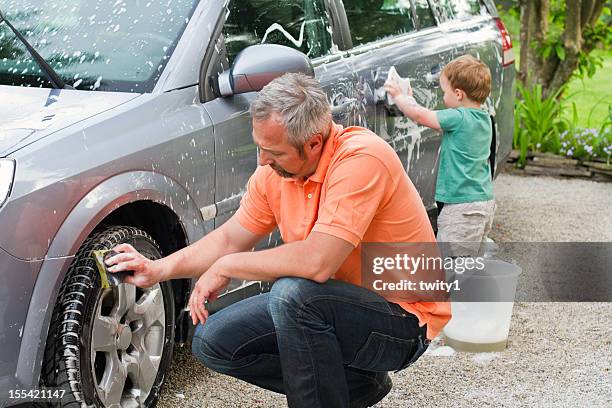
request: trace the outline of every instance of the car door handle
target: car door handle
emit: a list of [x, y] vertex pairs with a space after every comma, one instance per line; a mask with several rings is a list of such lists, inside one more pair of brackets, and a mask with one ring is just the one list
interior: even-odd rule
[[354, 106], [357, 102], [357, 98], [345, 98], [342, 103], [336, 105], [332, 105], [331, 110], [333, 115], [339, 114], [344, 112], [348, 110]]
[[426, 81], [431, 84], [432, 83], [439, 83], [440, 77], [441, 74], [439, 73], [434, 73], [436, 74], [430, 73], [429, 72], [426, 76]]
[[439, 83], [442, 70], [442, 66], [440, 65], [436, 65], [431, 68], [431, 72], [426, 74], [426, 81], [429, 85], [438, 86], [439, 86]]

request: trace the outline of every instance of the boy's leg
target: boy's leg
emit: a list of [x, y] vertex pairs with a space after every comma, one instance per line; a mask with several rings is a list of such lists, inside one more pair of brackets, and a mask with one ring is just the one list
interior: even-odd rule
[[494, 219], [494, 215], [496, 210], [496, 203], [494, 199], [489, 201], [488, 200], [486, 209], [487, 213], [487, 220], [485, 224], [484, 236], [483, 237], [483, 243], [487, 238], [492, 228]]
[[438, 242], [449, 242], [448, 235], [451, 231], [449, 229], [451, 225], [451, 221], [448, 215], [448, 211], [444, 211], [445, 203], [437, 203], [438, 210], [437, 225], [437, 229], [436, 238]]
[[349, 407], [349, 398], [353, 401], [350, 406], [368, 406], [376, 402], [371, 395], [356, 395], [356, 388], [351, 392], [345, 372], [346, 367], [369, 372], [383, 372], [403, 369], [420, 357], [427, 347], [426, 326], [419, 327], [417, 318], [369, 290], [340, 281], [331, 280], [323, 284], [300, 278], [284, 278], [277, 281], [270, 292], [269, 307], [276, 331], [287, 399], [290, 407]]
[[[211, 316], [205, 324], [197, 327], [192, 343], [193, 354], [205, 365], [218, 372], [232, 376], [273, 391], [285, 394], [281, 364], [276, 336], [276, 330], [268, 309], [270, 294], [263, 294], [239, 302]], [[372, 405], [382, 399], [391, 390], [391, 381], [386, 372], [373, 372], [350, 367], [345, 365], [343, 378], [348, 388], [349, 407], [364, 407]], [[395, 314], [402, 314], [400, 310], [395, 310]]]
[[455, 256], [480, 256], [483, 249], [482, 244], [491, 227], [494, 208], [494, 200], [489, 201], [453, 204], [445, 204], [438, 218], [438, 233], [437, 238], [438, 242], [444, 242], [449, 243], [450, 255]]

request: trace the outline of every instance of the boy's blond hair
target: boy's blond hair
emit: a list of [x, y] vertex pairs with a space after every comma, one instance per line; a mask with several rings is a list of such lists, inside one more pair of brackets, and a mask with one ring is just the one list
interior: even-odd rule
[[460, 89], [464, 91], [469, 99], [481, 104], [485, 102], [491, 91], [491, 76], [490, 71], [487, 65], [470, 55], [464, 55], [453, 60], [444, 67], [442, 73], [448, 80], [453, 89]]

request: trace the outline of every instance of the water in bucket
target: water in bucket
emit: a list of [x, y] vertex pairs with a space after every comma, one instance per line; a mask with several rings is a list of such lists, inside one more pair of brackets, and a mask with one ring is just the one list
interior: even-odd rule
[[521, 268], [514, 264], [498, 260], [484, 259], [484, 268], [467, 271], [462, 274], [451, 272], [451, 280], [458, 279], [460, 290], [453, 292], [451, 306], [452, 318], [445, 327], [446, 344], [458, 350], [464, 351], [479, 352], [502, 351], [506, 347], [518, 277], [521, 272]]

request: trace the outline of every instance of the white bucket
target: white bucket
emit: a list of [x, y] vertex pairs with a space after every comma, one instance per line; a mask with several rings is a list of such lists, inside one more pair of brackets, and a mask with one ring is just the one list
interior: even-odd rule
[[518, 277], [521, 272], [521, 268], [514, 264], [502, 261], [485, 259], [483, 270], [474, 270], [461, 274], [453, 274], [451, 279], [458, 279], [460, 290], [453, 293], [451, 302], [452, 318], [445, 327], [443, 331], [446, 337], [446, 344], [460, 351], [481, 352], [500, 351], [506, 348]]

